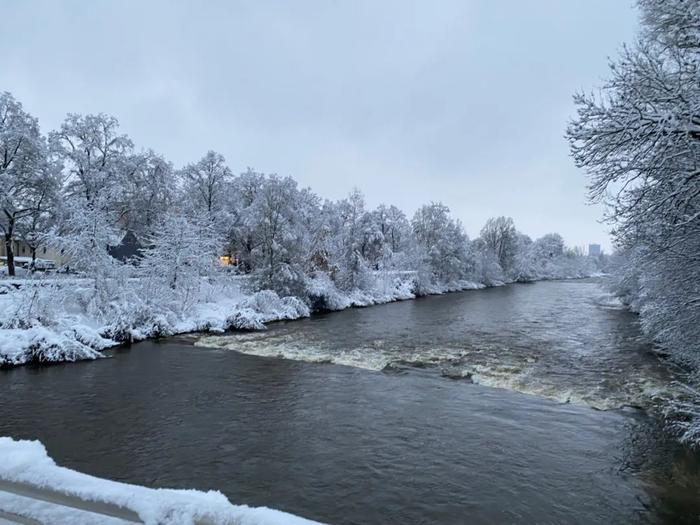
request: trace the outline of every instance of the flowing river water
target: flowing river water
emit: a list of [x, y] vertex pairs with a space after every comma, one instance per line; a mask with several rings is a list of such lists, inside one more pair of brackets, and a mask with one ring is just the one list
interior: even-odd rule
[[700, 523], [700, 456], [680, 446], [664, 435], [651, 408], [668, 390], [669, 373], [640, 335], [635, 316], [622, 309], [593, 279], [539, 283], [465, 292], [321, 315], [298, 321], [272, 324], [266, 332], [198, 335], [141, 343], [114, 352], [112, 359], [46, 367], [30, 366], [0, 372], [0, 435], [41, 440], [58, 463], [90, 474], [149, 486], [222, 490], [232, 502], [269, 506], [335, 524], [428, 523]]

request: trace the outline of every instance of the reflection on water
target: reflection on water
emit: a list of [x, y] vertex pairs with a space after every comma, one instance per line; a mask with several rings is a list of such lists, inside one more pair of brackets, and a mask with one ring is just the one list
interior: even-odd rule
[[[100, 476], [148, 485], [222, 490], [233, 502], [276, 507], [323, 521], [342, 524], [419, 523], [697, 523], [700, 512], [700, 458], [663, 437], [655, 422], [638, 409], [626, 408], [604, 411], [442, 377], [439, 371], [468, 364], [467, 356], [507, 349], [512, 363], [532, 365], [528, 377], [560, 389], [568, 367], [572, 391], [584, 393], [585, 385], [602, 385], [597, 398], [626, 395], [638, 388], [604, 369], [576, 382], [594, 363], [614, 365], [603, 350], [622, 353], [621, 344], [640, 361], [633, 374], [655, 382], [663, 373], [638, 340], [632, 320], [625, 312], [597, 303], [600, 294], [592, 283], [546, 283], [467, 293], [326, 315], [303, 322], [274, 325], [268, 333], [235, 336], [252, 351], [257, 344], [287, 348], [295, 332], [308, 350], [362, 355], [361, 348], [377, 354], [406, 343], [408, 355], [423, 356], [437, 348], [457, 349], [462, 338], [465, 355], [443, 359], [435, 353], [437, 367], [395, 366], [384, 371], [256, 357], [224, 349], [196, 347], [183, 340], [140, 343], [108, 360], [63, 366], [23, 368], [0, 372], [0, 434], [41, 439], [57, 462]], [[517, 357], [517, 347], [537, 358], [533, 364]], [[547, 296], [560, 306], [547, 308]]]

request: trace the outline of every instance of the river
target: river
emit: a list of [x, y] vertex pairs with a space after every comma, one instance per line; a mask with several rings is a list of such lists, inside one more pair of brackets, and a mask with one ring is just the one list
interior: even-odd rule
[[698, 523], [700, 512], [700, 456], [680, 446], [664, 435], [650, 409], [655, 396], [665, 396], [669, 374], [639, 333], [635, 317], [604, 293], [596, 280], [545, 282], [466, 292], [321, 315], [298, 321], [272, 324], [266, 332], [189, 336], [141, 343], [115, 351], [110, 359], [66, 365], [23, 367], [0, 372], [0, 435], [41, 440], [58, 463], [94, 475], [148, 486], [221, 490], [233, 502], [268, 506], [335, 524], [426, 523]]

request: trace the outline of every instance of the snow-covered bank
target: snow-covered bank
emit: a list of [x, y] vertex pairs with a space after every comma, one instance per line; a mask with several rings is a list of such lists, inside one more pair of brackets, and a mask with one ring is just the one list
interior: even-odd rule
[[327, 274], [320, 273], [307, 280], [307, 295], [314, 311], [323, 310], [338, 311], [353, 307], [364, 307], [404, 300], [408, 300], [427, 295], [436, 295], [453, 292], [486, 288], [486, 284], [463, 280], [439, 285], [417, 286], [415, 272], [375, 272], [372, 285], [364, 289], [356, 289], [349, 292], [342, 292], [335, 286]]
[[198, 300], [190, 302], [186, 308], [173, 307], [165, 302], [160, 305], [141, 298], [121, 282], [122, 292], [116, 294], [108, 310], [97, 311], [90, 306], [90, 298], [95, 292], [87, 282], [66, 286], [62, 283], [33, 281], [0, 296], [0, 309], [3, 313], [0, 323], [0, 367], [36, 363], [86, 360], [104, 357], [102, 350], [127, 342], [198, 331], [221, 332], [232, 329], [253, 330], [264, 329], [265, 323], [278, 320], [293, 319], [310, 315], [309, 307], [295, 297], [280, 298], [275, 292], [263, 291], [247, 294], [241, 291], [239, 279], [224, 279], [214, 283], [208, 283], [205, 290], [200, 290]]
[[[48, 455], [43, 445], [37, 441], [14, 440], [8, 437], [0, 437], [0, 480], [8, 481], [57, 492], [85, 501], [98, 502], [115, 505], [133, 512], [146, 524], [192, 524], [203, 519], [208, 523], [225, 525], [311, 525], [315, 522], [279, 511], [263, 507], [253, 508], [243, 505], [234, 505], [219, 491], [205, 492], [194, 490], [154, 489], [107, 480], [80, 473], [57, 465]], [[57, 524], [98, 523], [124, 523], [124, 521], [5, 493], [0, 490], [0, 510], [46, 523]]]
[[618, 254], [614, 260], [613, 270], [606, 284], [620, 306], [638, 315], [640, 327], [648, 339], [653, 342], [658, 356], [674, 370], [674, 387], [680, 394], [669, 399], [661, 408], [669, 429], [682, 443], [700, 449], [700, 355], [698, 351], [698, 323], [693, 308], [693, 299], [688, 299], [694, 287], [687, 285], [688, 281], [697, 287], [697, 279], [682, 279], [682, 285], [675, 281], [675, 275], [669, 280], [654, 273], [659, 269], [649, 264], [648, 254], [641, 250], [631, 250], [625, 253]]
[[[118, 295], [107, 312], [96, 312], [89, 307], [89, 298], [94, 293], [88, 280], [66, 282], [62, 281], [24, 280], [21, 287], [5, 287], [0, 295], [0, 310], [6, 314], [0, 320], [0, 366], [14, 366], [30, 363], [71, 362], [105, 357], [102, 350], [127, 342], [194, 332], [220, 333], [229, 330], [264, 330], [266, 323], [308, 317], [312, 310], [340, 310], [352, 307], [361, 307], [415, 298], [413, 275], [409, 272], [402, 275], [376, 275], [373, 285], [365, 290], [355, 290], [349, 293], [341, 293], [324, 273], [309, 280], [306, 301], [290, 296], [281, 298], [273, 291], [246, 292], [240, 287], [247, 282], [238, 278], [223, 277], [199, 292], [199, 301], [193, 301], [187, 309], [171, 308], [167, 305], [141, 301], [137, 296]], [[422, 295], [483, 288], [482, 284], [464, 281], [424, 291]]]
[[[21, 287], [5, 288], [0, 297], [0, 311], [6, 314], [0, 320], [0, 368], [32, 363], [71, 362], [105, 357], [103, 350], [128, 342], [194, 332], [222, 333], [228, 330], [264, 330], [266, 323], [308, 317], [314, 311], [335, 311], [353, 307], [364, 307], [431, 295], [486, 288], [487, 284], [464, 280], [438, 285], [417, 287], [414, 272], [380, 273], [376, 272], [371, 286], [349, 292], [341, 292], [326, 274], [321, 273], [307, 280], [306, 295], [303, 299], [293, 296], [281, 297], [271, 290], [247, 291], [247, 281], [234, 276], [221, 276], [217, 280], [204, 283], [187, 306], [169, 304], [165, 297], [158, 302], [142, 298], [138, 292], [142, 283], [133, 280], [110, 284], [114, 298], [107, 309], [97, 310], [91, 307], [91, 297], [96, 293], [89, 280], [73, 281], [69, 284], [41, 280], [25, 281]], [[501, 286], [507, 283], [496, 281], [487, 286]]]

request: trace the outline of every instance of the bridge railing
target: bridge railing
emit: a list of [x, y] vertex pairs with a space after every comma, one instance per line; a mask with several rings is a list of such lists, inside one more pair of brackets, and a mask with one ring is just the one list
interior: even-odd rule
[[[113, 503], [100, 501], [82, 499], [76, 495], [66, 493], [46, 487], [42, 487], [23, 482], [12, 481], [0, 479], [0, 491], [43, 502], [110, 517], [133, 523], [144, 523], [134, 510]], [[42, 522], [21, 514], [4, 510], [0, 506], [0, 517], [12, 522], [19, 523], [23, 525], [41, 525]], [[194, 521], [196, 525], [215, 525], [214, 521], [207, 518], [200, 518]]]

